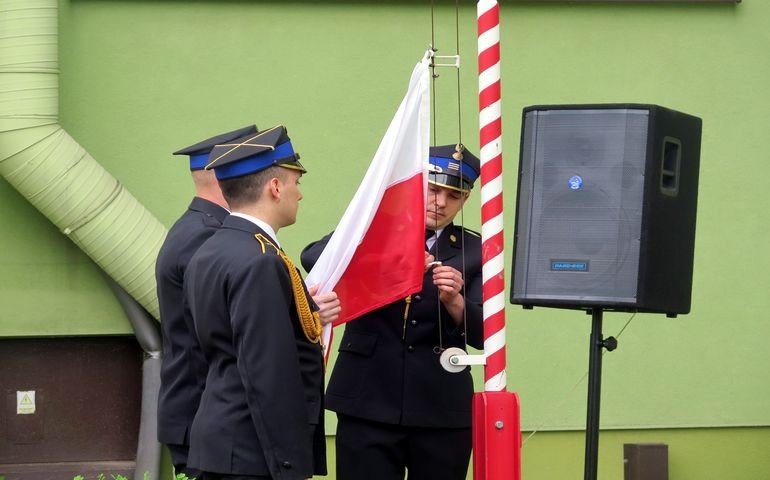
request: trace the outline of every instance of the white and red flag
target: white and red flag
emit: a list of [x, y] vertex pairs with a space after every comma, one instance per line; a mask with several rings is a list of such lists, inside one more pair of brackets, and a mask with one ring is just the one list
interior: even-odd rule
[[[319, 285], [318, 294], [335, 290], [340, 300], [342, 309], [335, 326], [354, 319], [368, 312], [419, 291], [422, 287], [424, 268], [424, 247], [425, 209], [430, 130], [430, 88], [429, 65], [432, 52], [428, 51], [412, 72], [408, 90], [389, 126], [360, 185], [328, 243], [305, 280], [308, 285]], [[331, 326], [326, 325], [323, 334], [324, 354], [327, 359], [331, 338]]]

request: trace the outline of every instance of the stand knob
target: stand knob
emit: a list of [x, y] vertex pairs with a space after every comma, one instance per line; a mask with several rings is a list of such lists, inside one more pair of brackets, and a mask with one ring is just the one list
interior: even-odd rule
[[618, 345], [617, 339], [611, 336], [610, 336], [600, 342], [603, 347], [607, 349], [607, 351], [612, 351], [616, 349]]

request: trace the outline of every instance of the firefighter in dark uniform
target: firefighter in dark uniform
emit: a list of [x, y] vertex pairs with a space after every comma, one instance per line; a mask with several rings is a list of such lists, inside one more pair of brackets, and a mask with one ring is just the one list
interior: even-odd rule
[[210, 152], [214, 146], [256, 132], [256, 126], [252, 125], [233, 131], [218, 135], [177, 151], [173, 155], [188, 155], [191, 174], [196, 193], [186, 212], [172, 226], [160, 250], [156, 263], [156, 282], [160, 310], [163, 347], [161, 366], [161, 384], [159, 392], [157, 433], [159, 441], [167, 446], [176, 472], [195, 478], [200, 472], [188, 467], [189, 433], [205, 382], [207, 367], [198, 343], [191, 318], [183, 312], [183, 279], [189, 260], [205, 240], [209, 238], [221, 225], [228, 213], [227, 206], [213, 172], [204, 170]]
[[283, 126], [279, 126], [214, 148], [207, 168], [213, 168], [232, 213], [225, 220], [221, 228], [200, 247], [190, 262], [185, 278], [185, 302], [192, 314], [201, 347], [208, 363], [206, 386], [191, 431], [190, 464], [202, 471], [204, 480], [237, 479], [268, 479], [299, 480], [326, 473], [323, 415], [323, 394], [324, 366], [320, 343], [321, 323], [313, 302], [297, 269], [281, 248], [276, 235], [279, 229], [295, 223], [300, 198], [299, 178], [305, 172]]
[[[336, 446], [338, 480], [402, 480], [407, 472], [409, 480], [465, 480], [471, 451], [471, 409], [473, 386], [469, 368], [457, 374], [446, 371], [439, 362], [441, 352], [450, 347], [483, 346], [481, 246], [479, 235], [452, 223], [467, 198], [480, 170], [479, 159], [461, 146], [449, 145], [430, 148], [426, 224], [426, 269], [422, 291], [364, 315], [346, 324], [326, 394], [326, 407], [338, 414]], [[329, 236], [304, 249], [301, 259], [306, 271], [313, 267]], [[439, 266], [431, 265], [434, 260], [442, 262]]]

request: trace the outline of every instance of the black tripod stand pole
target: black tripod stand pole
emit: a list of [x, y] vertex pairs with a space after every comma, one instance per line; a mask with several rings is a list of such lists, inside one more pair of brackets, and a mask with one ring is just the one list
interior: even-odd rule
[[586, 430], [584, 476], [584, 480], [596, 480], [598, 467], [598, 452], [599, 430], [601, 383], [602, 361], [602, 351], [604, 344], [602, 333], [602, 326], [603, 312], [601, 308], [593, 308], [592, 313], [592, 329], [590, 337], [589, 368], [587, 413]]

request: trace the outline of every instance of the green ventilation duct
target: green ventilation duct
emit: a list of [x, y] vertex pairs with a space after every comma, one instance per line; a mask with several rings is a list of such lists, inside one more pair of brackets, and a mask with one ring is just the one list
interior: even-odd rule
[[159, 317], [154, 275], [155, 258], [166, 234], [166, 228], [58, 124], [58, 5], [56, 0], [3, 0], [0, 4], [0, 174], [93, 260], [155, 318]]

